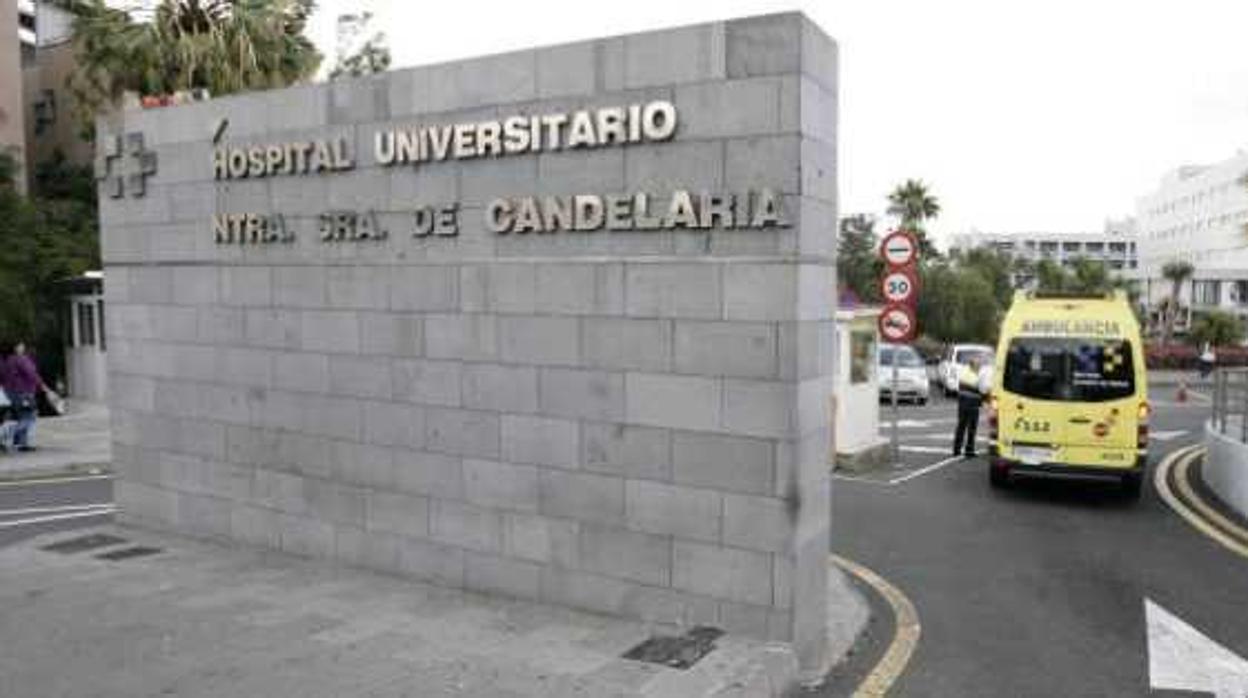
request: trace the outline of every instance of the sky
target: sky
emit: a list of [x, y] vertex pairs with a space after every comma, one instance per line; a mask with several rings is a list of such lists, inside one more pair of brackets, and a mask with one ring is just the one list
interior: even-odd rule
[[801, 10], [840, 43], [840, 212], [884, 213], [886, 193], [906, 178], [922, 178], [939, 200], [943, 213], [929, 228], [940, 241], [957, 232], [1099, 231], [1107, 218], [1132, 214], [1136, 198], [1154, 189], [1165, 172], [1183, 164], [1221, 161], [1248, 147], [1248, 0], [828, 0], [793, 3], [768, 0], [632, 0], [590, 3], [585, 0], [527, 0], [523, 2], [446, 2], [322, 0], [310, 32], [331, 63], [335, 44], [335, 20], [339, 13], [371, 10], [374, 28], [386, 32], [396, 68], [505, 51], [778, 11]]

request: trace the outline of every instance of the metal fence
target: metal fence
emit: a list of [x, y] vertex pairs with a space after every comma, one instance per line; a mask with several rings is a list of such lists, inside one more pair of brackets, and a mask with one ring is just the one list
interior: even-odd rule
[[1214, 385], [1212, 421], [1214, 428], [1224, 435], [1238, 438], [1248, 444], [1248, 368], [1223, 368], [1216, 371], [1214, 375]]

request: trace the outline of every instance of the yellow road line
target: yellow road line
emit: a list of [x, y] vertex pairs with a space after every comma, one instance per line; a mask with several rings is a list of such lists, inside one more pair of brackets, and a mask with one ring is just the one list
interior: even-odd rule
[[1191, 483], [1190, 471], [1195, 461], [1195, 456], [1184, 459], [1175, 466], [1175, 483], [1184, 502], [1197, 510], [1204, 518], [1230, 537], [1248, 546], [1248, 532], [1219, 512], [1195, 491]]
[[[1248, 558], [1248, 534], [1220, 514], [1197, 496], [1187, 480], [1191, 465], [1204, 451], [1204, 446], [1196, 445], [1172, 452], [1160, 463], [1155, 472], [1154, 480], [1157, 490], [1165, 502], [1178, 514], [1197, 530], [1237, 555]], [[1175, 470], [1176, 478], [1181, 496], [1177, 495], [1170, 486], [1168, 479], [1171, 470]]]
[[887, 695], [888, 690], [904, 671], [918, 643], [921, 633], [921, 627], [916, 609], [903, 592], [875, 572], [855, 562], [832, 554], [833, 561], [839, 566], [876, 590], [890, 605], [895, 621], [895, 634], [883, 657], [853, 693], [854, 698], [874, 698]]

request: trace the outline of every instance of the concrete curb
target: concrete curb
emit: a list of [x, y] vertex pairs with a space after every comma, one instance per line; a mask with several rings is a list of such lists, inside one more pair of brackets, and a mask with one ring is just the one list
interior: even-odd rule
[[[1205, 421], [1205, 441], [1207, 449], [1204, 465], [1201, 469], [1201, 477], [1205, 485], [1223, 502], [1241, 517], [1248, 518], [1248, 445], [1231, 436], [1219, 433], [1213, 426], [1212, 421]], [[1228, 421], [1228, 432], [1233, 433], [1239, 429], [1241, 425]]]
[[780, 698], [802, 688], [816, 688], [826, 680], [828, 672], [843, 661], [860, 638], [870, 619], [870, 609], [867, 600], [856, 590], [836, 563], [828, 560], [828, 643], [824, 666], [816, 672], [802, 672], [791, 646], [784, 643], [772, 643], [746, 650], [730, 644], [717, 649], [684, 674], [647, 686], [643, 694], [647, 698]]
[[111, 463], [107, 462], [97, 463], [78, 463], [66, 465], [51, 464], [44, 466], [0, 472], [0, 483], [20, 482], [30, 480], [41, 480], [62, 477], [85, 476], [108, 475], [112, 473]]

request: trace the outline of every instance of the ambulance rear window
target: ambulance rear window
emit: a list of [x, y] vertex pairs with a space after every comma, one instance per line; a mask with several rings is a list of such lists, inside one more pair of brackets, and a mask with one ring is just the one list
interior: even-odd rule
[[1023, 396], [1046, 400], [1080, 402], [1099, 402], [1124, 398], [1134, 394], [1134, 369], [1130, 342], [1121, 340], [1085, 338], [1019, 337], [1010, 342], [1003, 379], [1005, 390]]

